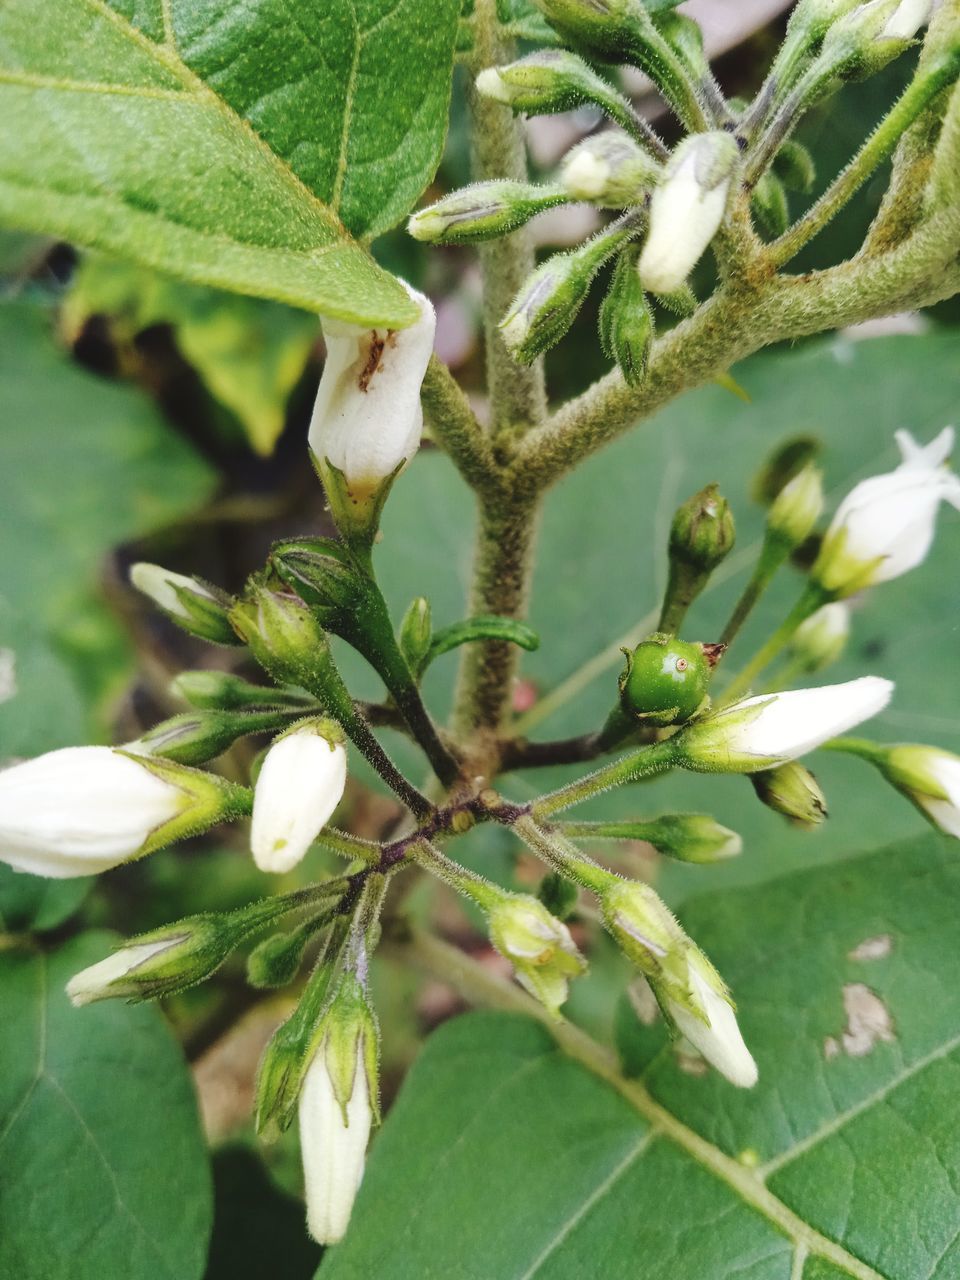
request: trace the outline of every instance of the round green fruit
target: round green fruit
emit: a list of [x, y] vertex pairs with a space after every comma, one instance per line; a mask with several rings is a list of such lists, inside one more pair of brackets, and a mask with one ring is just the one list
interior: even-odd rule
[[706, 694], [711, 672], [710, 650], [698, 643], [687, 643], [675, 639], [655, 637], [640, 643], [632, 652], [627, 652], [627, 666], [620, 678], [620, 693], [623, 710], [630, 716], [663, 724], [680, 724], [690, 719], [701, 705]]

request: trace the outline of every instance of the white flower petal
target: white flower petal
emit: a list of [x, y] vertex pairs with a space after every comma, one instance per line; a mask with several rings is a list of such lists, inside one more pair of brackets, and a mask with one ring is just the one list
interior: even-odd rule
[[375, 330], [323, 319], [327, 353], [309, 432], [309, 447], [318, 460], [326, 459], [344, 474], [349, 489], [359, 494], [369, 494], [416, 452], [422, 431], [421, 386], [432, 351], [436, 319], [430, 299], [405, 286], [420, 308], [420, 317], [413, 325], [401, 330]]
[[60, 749], [0, 772], [0, 858], [16, 869], [55, 878], [95, 874], [115, 866], [136, 854], [154, 829], [176, 816], [184, 806], [184, 794], [176, 786], [108, 747], [90, 746]]
[[717, 993], [691, 962], [690, 971], [692, 993], [696, 1002], [703, 1008], [709, 1020], [709, 1027], [680, 1004], [668, 997], [667, 1002], [669, 1011], [679, 1030], [713, 1067], [738, 1087], [749, 1088], [756, 1084], [758, 1077], [756, 1064], [743, 1039], [734, 1011], [729, 1002]]
[[177, 938], [164, 938], [155, 941], [127, 946], [111, 954], [101, 961], [83, 970], [70, 979], [66, 987], [67, 994], [74, 1006], [80, 1007], [111, 993], [107, 989], [111, 984], [124, 977], [147, 960], [176, 944]]
[[332, 744], [311, 725], [275, 740], [264, 759], [255, 788], [251, 833], [251, 847], [256, 864], [261, 870], [278, 873], [288, 871], [301, 860], [340, 802], [346, 782], [347, 758], [342, 743]]
[[365, 1157], [372, 1121], [366, 1072], [359, 1043], [357, 1065], [353, 1090], [347, 1106], [348, 1125], [344, 1125], [341, 1107], [335, 1096], [322, 1046], [308, 1067], [299, 1102], [299, 1125], [307, 1207], [307, 1226], [312, 1238], [322, 1244], [336, 1243], [345, 1235], [356, 1195], [363, 1177]]
[[753, 720], [733, 727], [726, 744], [728, 750], [734, 753], [783, 761], [799, 757], [881, 711], [889, 703], [894, 687], [890, 680], [869, 676], [841, 684], [751, 697], [726, 709], [718, 719], [763, 703], [761, 712]]

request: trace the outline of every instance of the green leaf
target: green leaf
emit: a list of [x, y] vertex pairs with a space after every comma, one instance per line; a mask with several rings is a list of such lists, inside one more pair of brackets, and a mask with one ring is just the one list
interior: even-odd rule
[[266, 297], [354, 322], [401, 327], [415, 319], [415, 308], [400, 284], [380, 269], [346, 231], [369, 237], [393, 224], [410, 208], [437, 166], [445, 128], [458, 0], [433, 0], [430, 23], [413, 0], [361, 0], [348, 8], [322, 0], [292, 6], [284, 0], [137, 0], [9, 0], [0, 11], [0, 105], [5, 125], [0, 141], [0, 223], [66, 238], [199, 283]]
[[540, 643], [538, 635], [529, 626], [512, 619], [495, 615], [477, 615], [441, 629], [433, 635], [426, 661], [428, 665], [438, 657], [464, 644], [486, 639], [500, 640], [514, 644], [527, 651], [535, 651]]
[[[463, 1280], [664, 1277], [692, 1280], [747, 1276], [752, 1280], [944, 1280], [956, 1274], [960, 1233], [960, 993], [950, 977], [960, 959], [953, 922], [960, 885], [960, 863], [945, 843], [932, 838], [751, 889], [713, 895], [691, 906], [683, 922], [707, 948], [735, 989], [742, 1026], [760, 1067], [760, 1084], [752, 1091], [737, 1090], [667, 1047], [662, 1022], [657, 1031], [662, 1048], [645, 1075], [646, 1088], [629, 1081], [614, 1087], [562, 1053], [547, 1029], [512, 1014], [472, 1014], [441, 1027], [413, 1068], [373, 1148], [347, 1238], [320, 1267], [321, 1280], [356, 1280], [388, 1269], [392, 1280], [451, 1275]], [[873, 1034], [849, 1035], [857, 999], [873, 1012]]]
[[54, 954], [13, 950], [0, 954], [0, 999], [4, 1012], [4, 1034], [0, 1041], [0, 1154], [5, 1175], [0, 1207], [0, 1274], [26, 1280], [198, 1280], [203, 1274], [211, 1214], [210, 1176], [189, 1073], [158, 1009], [108, 1002], [75, 1011], [63, 992], [70, 975], [103, 957], [110, 948], [110, 934], [88, 934], [70, 941]]
[[52, 880], [15, 871], [0, 862], [0, 933], [16, 933], [29, 930], [44, 931], [56, 928], [72, 916], [84, 899], [92, 883], [92, 878], [84, 877], [61, 880]]
[[191, 363], [211, 394], [238, 417], [252, 446], [259, 454], [270, 455], [283, 429], [288, 396], [301, 377], [320, 330], [315, 316], [265, 300], [238, 296], [210, 288], [185, 283], [134, 264], [93, 255], [86, 258], [72, 278], [60, 315], [67, 335], [73, 341], [91, 315], [108, 315], [115, 340], [130, 344], [139, 332], [155, 324], [170, 324], [183, 357]]
[[0, 306], [0, 510], [0, 561], [4, 566], [0, 613], [0, 692], [0, 759], [29, 755], [84, 740], [96, 731], [92, 711], [101, 698], [115, 691], [129, 661], [128, 642], [96, 596], [101, 561], [117, 543], [162, 527], [200, 505], [212, 491], [213, 475], [187, 444], [173, 433], [146, 398], [133, 388], [112, 384], [76, 366], [50, 337], [48, 315], [37, 305], [10, 302]]

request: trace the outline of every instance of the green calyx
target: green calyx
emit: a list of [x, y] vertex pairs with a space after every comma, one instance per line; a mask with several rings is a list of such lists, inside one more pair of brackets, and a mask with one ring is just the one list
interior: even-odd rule
[[640, 643], [633, 651], [625, 650], [626, 666], [619, 679], [620, 703], [622, 709], [631, 718], [655, 725], [682, 724], [692, 718], [703, 705], [713, 668], [719, 655], [717, 646], [686, 642], [664, 635], [656, 635]]

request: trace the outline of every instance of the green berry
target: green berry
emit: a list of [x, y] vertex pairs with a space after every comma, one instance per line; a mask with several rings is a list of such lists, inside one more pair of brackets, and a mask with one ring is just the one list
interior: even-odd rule
[[620, 678], [620, 696], [623, 709], [630, 716], [662, 724], [684, 723], [694, 715], [707, 693], [715, 647], [680, 641], [674, 638], [655, 636], [642, 642], [631, 652], [627, 652], [627, 666]]

